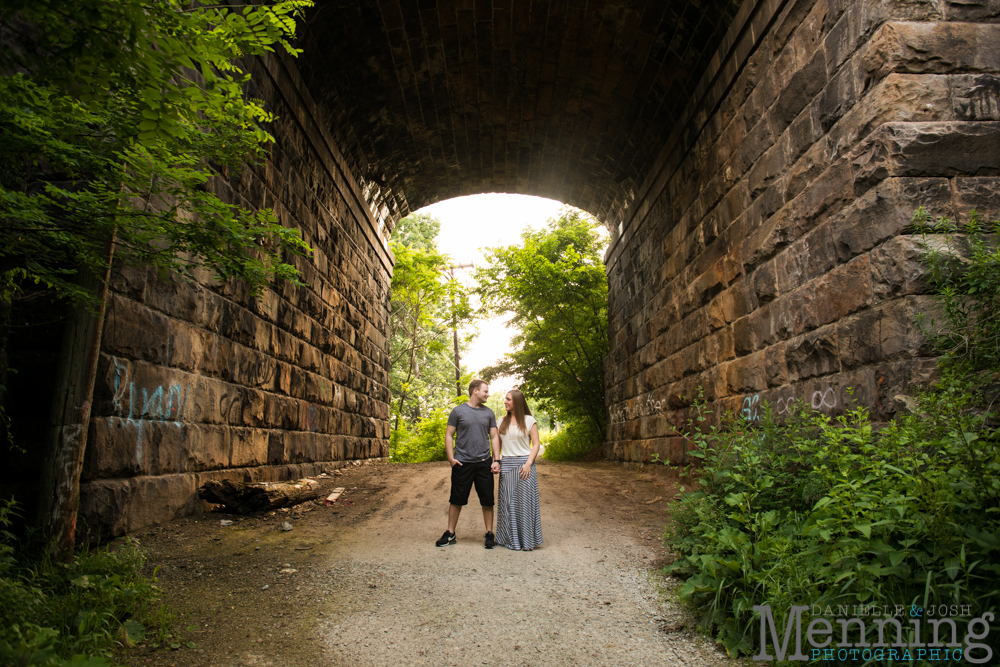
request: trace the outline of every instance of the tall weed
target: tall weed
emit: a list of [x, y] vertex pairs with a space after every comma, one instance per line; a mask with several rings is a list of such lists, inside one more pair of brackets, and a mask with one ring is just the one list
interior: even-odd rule
[[12, 500], [0, 503], [0, 665], [67, 665], [91, 667], [110, 666], [116, 654], [145, 638], [148, 626], [156, 633], [170, 632], [160, 623], [164, 618], [157, 603], [160, 595], [154, 579], [141, 574], [147, 564], [145, 552], [133, 541], [127, 541], [118, 548], [79, 553], [68, 564], [48, 560], [43, 550], [15, 549], [16, 539], [7, 529], [11, 524], [16, 507]]

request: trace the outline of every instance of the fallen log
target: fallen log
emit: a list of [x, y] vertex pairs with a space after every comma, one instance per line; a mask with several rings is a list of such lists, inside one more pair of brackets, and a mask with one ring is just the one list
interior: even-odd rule
[[320, 484], [315, 480], [302, 479], [292, 482], [270, 482], [248, 483], [225, 480], [208, 481], [199, 488], [200, 497], [208, 502], [222, 504], [230, 511], [237, 514], [247, 514], [292, 506], [318, 497]]

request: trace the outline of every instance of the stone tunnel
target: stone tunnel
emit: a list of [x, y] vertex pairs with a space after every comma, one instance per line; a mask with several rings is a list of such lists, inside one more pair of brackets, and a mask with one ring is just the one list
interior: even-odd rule
[[315, 254], [298, 262], [304, 286], [281, 285], [254, 299], [239, 283], [175, 282], [138, 269], [116, 275], [104, 333], [83, 488], [82, 519], [111, 536], [199, 510], [196, 488], [208, 479], [280, 480], [388, 455], [387, 316], [393, 258], [386, 243], [398, 218], [441, 199], [492, 191], [553, 198], [588, 211], [608, 227], [609, 355], [606, 361], [607, 457], [621, 460], [680, 459], [686, 452], [676, 431], [700, 390], [711, 405], [753, 416], [765, 400], [780, 414], [796, 399], [831, 412], [857, 403], [884, 417], [895, 411], [894, 397], [934, 371], [916, 316], [931, 306], [921, 291], [920, 249], [909, 224], [918, 205], [935, 215], [1000, 214], [1000, 1], [984, 0], [319, 0], [300, 29], [300, 58], [272, 55], [249, 62], [254, 91], [280, 117], [270, 128], [276, 140], [268, 163], [215, 186], [230, 200], [273, 207], [282, 222], [299, 228]]

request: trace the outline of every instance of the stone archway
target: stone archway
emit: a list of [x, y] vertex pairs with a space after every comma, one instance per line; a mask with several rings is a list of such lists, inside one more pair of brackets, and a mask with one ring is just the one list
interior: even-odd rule
[[86, 474], [84, 515], [112, 535], [198, 508], [195, 488], [205, 478], [277, 479], [384, 454], [388, 435], [385, 326], [392, 259], [385, 242], [399, 216], [443, 198], [485, 192], [534, 194], [561, 200], [594, 213], [613, 234], [606, 260], [610, 287], [610, 354], [607, 360], [608, 456], [621, 459], [677, 458], [683, 450], [674, 430], [700, 386], [717, 406], [752, 411], [762, 399], [780, 407], [797, 398], [838, 410], [849, 393], [882, 415], [893, 411], [892, 395], [933, 368], [913, 319], [922, 308], [916, 247], [906, 227], [918, 204], [937, 214], [1000, 213], [1000, 31], [995, 4], [840, 0], [650, 1], [630, 0], [319, 0], [302, 34], [303, 57], [270, 56], [252, 63], [255, 90], [281, 116], [272, 129], [277, 141], [270, 163], [218, 188], [251, 204], [272, 204], [283, 221], [302, 230], [316, 255], [301, 264], [304, 287], [280, 286], [255, 300], [235, 285], [179, 285], [134, 271], [119, 275], [105, 337]]

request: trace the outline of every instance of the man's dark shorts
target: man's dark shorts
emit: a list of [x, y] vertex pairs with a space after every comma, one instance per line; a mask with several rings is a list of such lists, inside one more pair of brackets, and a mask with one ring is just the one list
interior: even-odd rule
[[467, 505], [471, 490], [474, 484], [482, 507], [494, 507], [494, 477], [491, 471], [492, 459], [479, 462], [465, 462], [460, 465], [452, 465], [450, 504], [462, 506]]

